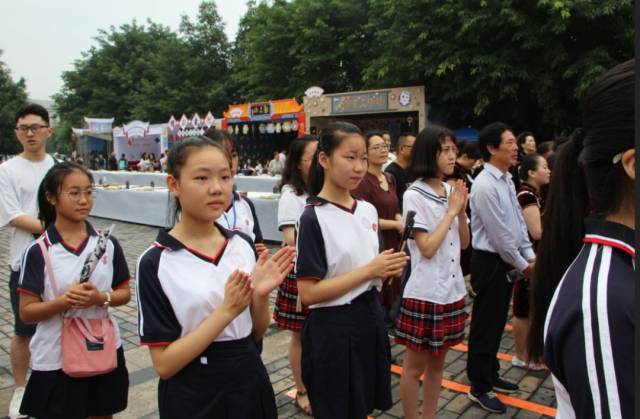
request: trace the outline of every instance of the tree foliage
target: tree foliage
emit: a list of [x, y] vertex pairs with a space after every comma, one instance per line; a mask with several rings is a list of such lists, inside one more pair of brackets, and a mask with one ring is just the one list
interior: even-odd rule
[[78, 125], [82, 116], [115, 117], [118, 124], [133, 119], [164, 121], [172, 114], [211, 110], [218, 115], [231, 103], [302, 96], [307, 86], [320, 85], [327, 93], [408, 85], [425, 85], [431, 120], [454, 127], [466, 125], [480, 126], [497, 118], [512, 124], [518, 130], [527, 128], [547, 137], [579, 124], [579, 99], [595, 79], [608, 68], [633, 56], [632, 0], [555, 0], [519, 1], [497, 0], [265, 0], [250, 2], [233, 43], [226, 38], [214, 1], [204, 1], [195, 20], [184, 17], [177, 33], [149, 21], [145, 26], [134, 23], [98, 32], [97, 45], [84, 54], [72, 70], [63, 74], [64, 89], [55, 97], [62, 120]]
[[[25, 88], [26, 86], [25, 80], [21, 77], [16, 83], [13, 79], [10, 72], [4, 63], [0, 61], [0, 154], [15, 154], [21, 151], [21, 147], [14, 134], [15, 120], [14, 120], [17, 110], [26, 103], [27, 97]], [[0, 49], [0, 55], [3, 53]]]
[[633, 56], [633, 35], [632, 4], [630, 0], [597, 1], [586, 0], [564, 1], [540, 0], [536, 2], [484, 1], [386, 0], [371, 0], [370, 26], [377, 28], [372, 44], [375, 56], [362, 75], [367, 86], [380, 86], [413, 83], [427, 86], [428, 102], [432, 105], [433, 117], [451, 125], [482, 124], [495, 119], [502, 119], [521, 129], [527, 128], [550, 135], [579, 123], [579, 99], [594, 80], [608, 68]]
[[146, 25], [141, 25], [136, 22], [100, 31], [96, 39], [97, 44], [75, 62], [74, 69], [63, 74], [64, 89], [54, 97], [61, 118], [74, 124], [80, 124], [83, 116], [102, 117], [115, 117], [115, 123], [120, 124], [135, 119], [157, 122], [168, 120], [171, 114], [211, 111], [221, 112], [228, 102], [226, 83], [229, 72], [229, 46], [221, 19], [213, 2], [202, 2], [195, 23], [183, 16], [179, 33], [172, 32], [168, 27], [148, 21]]

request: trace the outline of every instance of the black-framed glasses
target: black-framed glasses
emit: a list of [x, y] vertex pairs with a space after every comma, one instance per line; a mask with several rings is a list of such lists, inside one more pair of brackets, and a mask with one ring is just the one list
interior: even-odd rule
[[24, 134], [28, 133], [30, 131], [36, 134], [42, 129], [47, 128], [50, 126], [48, 125], [32, 124], [34, 125], [21, 125], [16, 127], [15, 129], [21, 133]]

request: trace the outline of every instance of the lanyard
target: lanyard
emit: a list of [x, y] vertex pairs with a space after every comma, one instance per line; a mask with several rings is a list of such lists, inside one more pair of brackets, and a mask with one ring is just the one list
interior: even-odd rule
[[232, 202], [233, 222], [233, 226], [231, 226], [231, 225], [227, 217], [227, 215], [225, 211], [223, 214], [224, 218], [227, 225], [230, 230], [235, 230], [236, 228], [237, 216], [235, 202], [235, 196], [232, 196], [233, 201]]

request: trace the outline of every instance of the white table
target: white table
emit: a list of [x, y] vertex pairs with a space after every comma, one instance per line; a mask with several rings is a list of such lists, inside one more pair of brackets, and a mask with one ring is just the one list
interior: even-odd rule
[[[153, 180], [155, 187], [161, 187], [166, 185], [166, 174], [158, 172], [143, 172], [121, 171], [93, 170], [92, 173], [96, 184], [105, 183], [112, 183], [125, 184], [127, 180], [132, 185], [149, 186]], [[264, 175], [258, 176], [249, 176], [235, 175], [234, 182], [238, 191], [247, 192], [273, 192], [274, 187], [280, 182], [281, 176], [268, 176]]]
[[[91, 215], [98, 217], [160, 227], [170, 227], [169, 204], [169, 194], [167, 190], [156, 191], [140, 191], [133, 189], [120, 189], [116, 190], [98, 189], [96, 195]], [[282, 241], [282, 235], [277, 226], [277, 215], [278, 199], [251, 198], [254, 204], [264, 239], [272, 241]]]

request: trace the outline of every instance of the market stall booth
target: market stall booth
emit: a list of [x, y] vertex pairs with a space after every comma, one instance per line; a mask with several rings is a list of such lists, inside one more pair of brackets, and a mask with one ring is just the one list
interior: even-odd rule
[[285, 99], [234, 105], [229, 105], [222, 122], [222, 127], [235, 136], [238, 146], [239, 153], [243, 162], [250, 158], [253, 163], [258, 161], [262, 162], [272, 159], [274, 152], [288, 148], [291, 141], [305, 132], [305, 116], [302, 105], [293, 99]]
[[83, 120], [82, 128], [72, 128], [72, 143], [78, 155], [88, 162], [92, 155], [102, 155], [106, 158], [112, 150], [112, 125], [115, 118], [96, 118], [84, 117]]
[[143, 153], [153, 153], [158, 160], [165, 148], [162, 141], [163, 131], [167, 129], [167, 124], [152, 124], [137, 120], [113, 129], [113, 149], [118, 159], [123, 153], [126, 159], [131, 163], [139, 161]]
[[165, 134], [162, 138], [165, 149], [171, 149], [174, 144], [187, 137], [194, 136], [204, 135], [207, 129], [211, 127], [222, 129], [222, 118], [216, 119], [210, 111], [209, 111], [203, 119], [197, 112], [190, 119], [183, 113], [181, 117], [177, 119], [172, 115], [167, 124], [167, 129]]
[[426, 126], [427, 114], [425, 91], [424, 86], [415, 86], [330, 94], [324, 94], [322, 88], [314, 86], [307, 89], [303, 100], [306, 119], [307, 132], [314, 134], [318, 133], [332, 122], [337, 121], [346, 121], [354, 123], [364, 131], [375, 130], [387, 130], [391, 132], [393, 138], [397, 138], [400, 134], [409, 132], [415, 134]]

